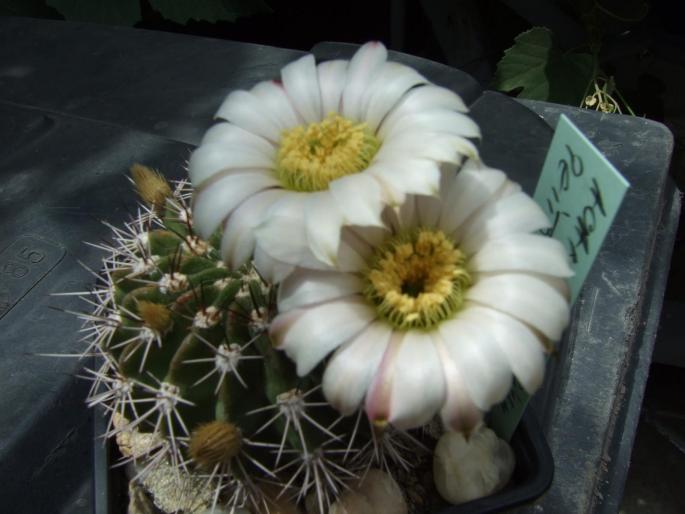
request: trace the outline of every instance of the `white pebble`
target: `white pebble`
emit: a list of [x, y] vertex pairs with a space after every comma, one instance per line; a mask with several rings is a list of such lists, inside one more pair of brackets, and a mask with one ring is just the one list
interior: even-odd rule
[[439, 493], [447, 501], [453, 504], [459, 504], [489, 495], [503, 488], [509, 480], [515, 467], [515, 456], [507, 442], [498, 438], [494, 432], [485, 426], [476, 429], [467, 440], [462, 432], [447, 431], [443, 434], [436, 445], [433, 463], [434, 482]]

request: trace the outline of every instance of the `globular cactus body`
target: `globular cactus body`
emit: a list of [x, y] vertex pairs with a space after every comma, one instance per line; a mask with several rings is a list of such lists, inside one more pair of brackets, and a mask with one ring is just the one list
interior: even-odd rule
[[121, 229], [113, 227], [113, 245], [99, 245], [109, 251], [98, 287], [92, 293], [96, 310], [83, 316], [94, 337], [86, 353], [98, 353], [103, 363], [99, 370], [91, 371], [94, 382], [88, 404], [104, 406], [111, 415], [107, 436], [133, 432], [151, 435], [153, 442], [144, 454], [130, 457], [142, 461], [141, 477], [163, 462], [179, 473], [205, 477], [212, 490], [212, 507], [246, 508], [255, 514], [270, 511], [270, 507], [285, 500], [303, 503], [306, 496], [322, 513], [343, 493], [347, 482], [355, 479], [374, 463], [384, 465], [393, 460], [404, 466], [402, 451], [377, 438], [361, 414], [344, 419], [324, 401], [320, 391], [320, 370], [301, 378], [285, 355], [272, 347], [266, 329], [275, 309], [275, 290], [249, 266], [229, 271], [221, 261], [219, 233], [204, 242], [193, 233], [189, 186], [181, 181], [173, 191], [161, 176], [143, 167], [134, 167], [133, 173], [138, 192], [146, 203], [137, 218]]

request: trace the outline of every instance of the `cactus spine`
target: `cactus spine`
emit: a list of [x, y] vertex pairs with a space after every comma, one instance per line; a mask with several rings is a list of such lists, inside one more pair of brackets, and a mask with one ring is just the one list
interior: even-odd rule
[[322, 513], [342, 494], [347, 484], [373, 465], [387, 467], [393, 463], [407, 468], [406, 451], [414, 451], [414, 441], [408, 434], [374, 433], [362, 413], [344, 419], [324, 401], [320, 391], [320, 369], [298, 378], [291, 362], [271, 346], [266, 329], [275, 312], [275, 288], [265, 282], [249, 264], [238, 270], [228, 270], [221, 261], [219, 232], [206, 241], [195, 236], [190, 205], [191, 187], [183, 180], [172, 188], [160, 174], [138, 164], [131, 170], [142, 204], [137, 217], [120, 228], [108, 225], [112, 232], [112, 244], [94, 245], [107, 252], [97, 286], [85, 298], [95, 309], [82, 315], [90, 341], [85, 353], [99, 356], [100, 368], [88, 371], [93, 383], [87, 404], [103, 407], [110, 417], [106, 436], [111, 437], [132, 433], [147, 434], [150, 442], [142, 452], [131, 451], [127, 458], [140, 464], [137, 479], [143, 479], [163, 464], [181, 475], [203, 479], [212, 492], [209, 507], [224, 507], [231, 512], [244, 507], [254, 514], [271, 511], [281, 499], [303, 504], [305, 497]]

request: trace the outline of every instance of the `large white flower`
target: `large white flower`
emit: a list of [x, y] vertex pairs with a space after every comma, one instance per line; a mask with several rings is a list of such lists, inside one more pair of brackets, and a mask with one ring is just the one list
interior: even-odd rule
[[478, 126], [463, 113], [467, 110], [462, 100], [451, 91], [431, 84], [412, 68], [387, 60], [387, 51], [381, 43], [367, 43], [349, 61], [337, 60], [316, 64], [311, 54], [283, 67], [280, 81], [261, 82], [248, 91], [232, 91], [215, 115], [223, 121], [210, 128], [189, 160], [189, 174], [195, 189], [194, 213], [197, 230], [205, 238], [223, 224], [222, 254], [233, 268], [248, 260], [256, 249], [255, 262], [273, 281], [281, 278], [295, 265], [326, 267], [337, 263], [342, 225], [382, 226], [380, 215], [385, 205], [400, 205], [408, 194], [435, 195], [439, 186], [441, 163], [459, 164], [465, 156], [475, 156], [478, 152], [468, 139], [480, 136]]
[[407, 428], [423, 425], [439, 411], [446, 425], [458, 430], [473, 427], [492, 406], [504, 399], [510, 388], [513, 375], [531, 395], [542, 382], [545, 364], [545, 349], [550, 341], [558, 341], [569, 319], [569, 298], [565, 277], [572, 275], [562, 243], [534, 232], [549, 226], [549, 221], [539, 206], [502, 172], [468, 161], [458, 173], [443, 171], [439, 196], [408, 195], [403, 206], [383, 211], [384, 227], [344, 227], [341, 247], [349, 272], [298, 268], [279, 286], [279, 313], [270, 326], [274, 343], [295, 361], [299, 375], [307, 374], [334, 349], [323, 376], [323, 389], [328, 400], [345, 415], [354, 411], [363, 402], [371, 420]]

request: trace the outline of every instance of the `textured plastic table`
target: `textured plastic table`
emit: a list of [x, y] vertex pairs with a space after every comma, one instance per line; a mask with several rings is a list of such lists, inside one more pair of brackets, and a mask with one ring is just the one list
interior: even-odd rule
[[[210, 123], [212, 115], [227, 92], [276, 76], [280, 67], [302, 53], [291, 50], [139, 30], [18, 18], [0, 18], [0, 198], [0, 484], [0, 505], [9, 513], [92, 513], [98, 500], [93, 484], [92, 417], [82, 404], [89, 385], [76, 377], [84, 362], [40, 357], [36, 353], [74, 353], [83, 349], [76, 337], [78, 320], [47, 307], [82, 308], [77, 298], [49, 297], [50, 293], [85, 289], [93, 278], [76, 260], [97, 269], [101, 255], [81, 241], [97, 241], [108, 234], [99, 220], [121, 223], [135, 207], [135, 198], [124, 175], [133, 161], [143, 162], [176, 177], [183, 177], [183, 163]], [[486, 93], [467, 75], [437, 63], [399, 55], [433, 80], [463, 94], [484, 132], [482, 152], [489, 164], [505, 169], [530, 192], [534, 187], [558, 113], [565, 112], [633, 184], [575, 309], [571, 325], [533, 406], [542, 424], [557, 464], [552, 489], [525, 512], [614, 512], [620, 500], [650, 360], [680, 204], [667, 173], [673, 138], [664, 126], [644, 119], [592, 113], [538, 102], [517, 103], [494, 93]], [[351, 53], [350, 46], [325, 44], [313, 49], [321, 59]]]

